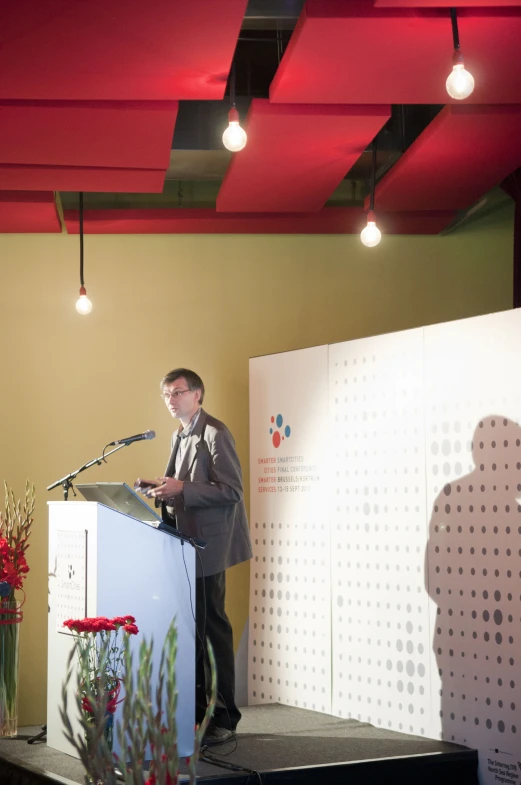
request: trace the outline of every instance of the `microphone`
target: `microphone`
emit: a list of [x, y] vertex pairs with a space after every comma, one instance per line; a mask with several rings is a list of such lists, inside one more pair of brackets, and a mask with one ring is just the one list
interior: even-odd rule
[[156, 435], [154, 430], [148, 430], [143, 433], [138, 434], [118, 440], [110, 442], [108, 446], [118, 445], [123, 444], [128, 444], [136, 441], [153, 439]]

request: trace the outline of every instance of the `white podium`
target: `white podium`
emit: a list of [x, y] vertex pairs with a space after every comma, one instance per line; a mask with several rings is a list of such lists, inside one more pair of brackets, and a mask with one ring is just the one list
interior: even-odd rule
[[[47, 745], [70, 755], [77, 755], [65, 738], [58, 710], [67, 661], [73, 642], [72, 635], [61, 625], [65, 619], [101, 616], [111, 617], [129, 614], [135, 616], [140, 633], [132, 638], [135, 665], [142, 636], [154, 639], [153, 672], [156, 677], [162, 646], [170, 622], [175, 616], [178, 638], [176, 677], [178, 696], [177, 722], [179, 755], [184, 756], [192, 755], [195, 718], [195, 556], [192, 546], [163, 531], [95, 502], [49, 502], [49, 573]], [[76, 714], [75, 694], [76, 682], [74, 677], [69, 687], [69, 704], [71, 716]], [[120, 755], [119, 744], [114, 733], [114, 752]], [[121, 705], [115, 713], [115, 723], [120, 718]], [[80, 733], [80, 724], [73, 722], [73, 726]]]

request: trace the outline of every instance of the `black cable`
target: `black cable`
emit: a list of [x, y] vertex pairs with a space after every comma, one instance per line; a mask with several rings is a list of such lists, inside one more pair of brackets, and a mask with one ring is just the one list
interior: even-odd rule
[[[198, 556], [201, 569], [201, 582], [203, 594], [204, 616], [203, 632], [202, 639], [198, 631], [198, 636], [200, 641], [203, 658], [203, 670], [206, 669], [205, 672], [212, 673], [208, 656], [206, 632], [206, 592], [204, 570], [202, 559], [200, 553], [197, 551]], [[217, 698], [219, 698], [225, 710], [229, 726], [231, 726], [231, 721], [226, 703], [222, 695], [217, 688]], [[225, 753], [221, 753], [223, 758], [235, 752], [237, 748], [237, 743], [236, 736], [234, 736], [235, 745], [232, 749]], [[197, 621], [196, 623], [196, 631], [197, 629]], [[205, 746], [203, 742], [203, 748]]]
[[277, 31], [277, 38], [261, 37], [239, 36], [237, 40], [240, 41], [247, 42], [270, 43], [276, 43], [278, 49], [279, 45], [279, 36]]
[[[192, 600], [192, 589], [191, 585], [183, 548], [182, 552], [184, 565], [189, 587], [190, 597], [190, 605], [192, 616], [194, 620], [196, 634], [200, 644], [200, 651], [196, 661], [196, 665], [199, 658], [202, 654], [203, 660], [203, 670], [206, 666], [206, 671], [211, 672], [210, 664], [207, 652], [206, 637], [206, 594], [204, 568], [201, 556], [198, 549], [195, 549], [199, 562], [201, 570], [201, 583], [203, 595], [203, 600], [204, 614], [203, 619], [202, 636], [199, 630], [196, 615], [194, 611]], [[222, 695], [217, 690], [217, 696], [221, 701], [225, 709], [229, 725], [231, 726], [231, 721], [226, 703]], [[221, 754], [224, 757], [231, 754], [237, 750], [237, 743], [236, 736], [234, 736], [235, 745], [229, 752]], [[203, 741], [202, 749], [207, 749]]]
[[[192, 589], [189, 575], [186, 563], [184, 549], [184, 543], [181, 539], [182, 547], [182, 555], [189, 588], [190, 604], [191, 612], [195, 623], [196, 623], [196, 619], [193, 606], [192, 599]], [[197, 630], [197, 623], [195, 629]], [[198, 552], [196, 548], [196, 553]]]
[[[200, 760], [201, 760], [212, 765], [232, 771], [241, 772], [245, 772], [250, 775], [256, 775], [260, 784], [263, 785], [262, 776], [259, 771], [248, 768], [239, 764], [233, 764], [229, 762], [222, 761], [210, 754], [204, 753], [206, 754], [200, 756]], [[246, 782], [248, 782], [249, 776]]]
[[230, 102], [232, 107], [235, 107], [235, 79], [236, 75], [235, 64], [235, 57], [232, 64], [232, 69], [230, 77]]
[[452, 27], [453, 41], [453, 45], [455, 50], [460, 51], [460, 46], [459, 35], [457, 19], [457, 11], [455, 7], [451, 7], [450, 10]]
[[79, 221], [80, 243], [80, 283], [81, 287], [84, 287], [84, 274], [83, 270], [84, 266], [83, 229], [83, 192], [79, 192]]
[[372, 158], [371, 186], [370, 195], [370, 211], [374, 211], [375, 182], [376, 174], [377, 147], [376, 137], [373, 141]]

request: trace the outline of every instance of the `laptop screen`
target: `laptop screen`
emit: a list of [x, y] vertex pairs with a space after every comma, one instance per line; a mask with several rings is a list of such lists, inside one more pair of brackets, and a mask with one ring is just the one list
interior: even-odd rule
[[157, 528], [162, 521], [161, 517], [136, 493], [124, 482], [100, 482], [96, 483], [77, 484], [76, 487], [86, 500], [98, 502], [104, 505]]

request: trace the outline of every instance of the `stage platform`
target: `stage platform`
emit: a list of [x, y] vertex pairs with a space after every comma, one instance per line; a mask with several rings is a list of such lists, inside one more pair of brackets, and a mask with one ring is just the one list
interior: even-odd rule
[[[345, 785], [399, 783], [406, 785], [440, 785], [477, 785], [477, 752], [458, 745], [403, 734], [374, 727], [370, 724], [276, 704], [245, 707], [236, 740], [207, 750], [198, 764], [198, 781], [221, 785], [255, 785], [257, 772], [262, 781], [271, 785], [325, 785]], [[38, 727], [21, 728], [16, 739], [0, 739], [0, 784], [5, 785], [71, 785], [84, 782], [84, 770], [78, 760], [47, 747], [45, 741], [29, 745], [26, 740], [40, 731]]]

